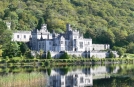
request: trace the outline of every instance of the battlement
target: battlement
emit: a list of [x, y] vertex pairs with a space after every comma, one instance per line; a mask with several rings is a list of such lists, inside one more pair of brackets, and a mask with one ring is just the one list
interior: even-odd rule
[[31, 34], [31, 31], [15, 31], [12, 33], [24, 33]]

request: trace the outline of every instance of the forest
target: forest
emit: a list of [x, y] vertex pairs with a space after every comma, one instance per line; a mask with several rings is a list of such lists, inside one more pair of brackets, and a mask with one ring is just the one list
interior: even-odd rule
[[[36, 28], [40, 30], [41, 24], [46, 23], [50, 32], [52, 32], [52, 30], [54, 30], [58, 33], [62, 33], [66, 31], [66, 23], [70, 23], [73, 29], [78, 29], [82, 33], [83, 33], [84, 37], [87, 38], [91, 37], [93, 39], [93, 43], [95, 43], [110, 44], [111, 48], [111, 49], [121, 51], [121, 53], [127, 52], [130, 53], [134, 53], [134, 0], [0, 0], [0, 26], [0, 30], [6, 31], [5, 27], [2, 24], [2, 22], [11, 22], [11, 29], [12, 31], [17, 30], [31, 30]], [[0, 37], [2, 37], [2, 32], [0, 32], [1, 33]], [[0, 44], [3, 44], [1, 40]]]

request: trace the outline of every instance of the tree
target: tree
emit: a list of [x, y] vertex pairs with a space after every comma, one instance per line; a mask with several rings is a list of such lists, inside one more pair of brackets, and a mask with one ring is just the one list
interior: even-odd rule
[[50, 77], [51, 73], [51, 68], [47, 69], [47, 73]]
[[130, 34], [127, 36], [127, 41], [132, 42], [134, 42], [134, 33]]
[[101, 34], [97, 36], [99, 37], [96, 37], [99, 39], [97, 40], [101, 43], [105, 43], [103, 44], [110, 43], [108, 44], [113, 45], [115, 40], [115, 36], [114, 35], [111, 31], [112, 30], [106, 30], [108, 31], [104, 30], [101, 30]]
[[19, 52], [19, 48], [20, 49], [18, 44], [16, 43], [18, 42], [9, 42], [11, 43], [7, 45], [3, 50], [3, 54], [2, 55], [3, 57], [8, 56], [11, 58], [17, 56], [18, 56]]
[[96, 42], [96, 38], [97, 34], [96, 35], [97, 32], [96, 31], [92, 29], [88, 29], [84, 35], [85, 38], [90, 38], [90, 36], [93, 40], [93, 42]]
[[[7, 50], [7, 47], [10, 47], [11, 43], [10, 43], [12, 38], [12, 34], [11, 30], [7, 30], [7, 27], [5, 23], [1, 21], [0, 22], [0, 45], [3, 45], [0, 47], [4, 50]], [[9, 49], [8, 48], [8, 50], [9, 50]]]
[[20, 48], [20, 50], [23, 56], [26, 52], [27, 51], [29, 50], [28, 45], [27, 47], [26, 43], [21, 43]]
[[114, 58], [115, 57], [113, 53], [113, 52], [110, 51], [109, 54], [109, 58]]
[[25, 52], [25, 57], [29, 58], [33, 58], [35, 57], [31, 55], [31, 50], [30, 49]]
[[41, 48], [40, 53], [40, 58], [42, 58], [44, 52]]
[[7, 28], [6, 24], [4, 22], [0, 21], [0, 43], [2, 39], [3, 40], [1, 37], [2, 37], [4, 32]]
[[126, 51], [126, 49], [121, 47], [117, 47], [115, 46], [114, 45], [113, 50], [116, 50], [117, 51], [119, 56], [121, 57]]
[[127, 41], [126, 38], [128, 35], [127, 36], [127, 31], [126, 30], [112, 29], [113, 32], [116, 38], [115, 39], [115, 45], [118, 46], [122, 47], [123, 46], [129, 44], [125, 41]]
[[[1, 57], [2, 55], [2, 49], [0, 49], [0, 54]], [[0, 45], [0, 48], [1, 48], [2, 45]]]
[[60, 68], [60, 69], [62, 73], [59, 73], [62, 75], [66, 75], [70, 70], [70, 68]]
[[121, 48], [119, 49], [118, 50], [118, 55], [121, 57], [124, 53], [124, 52]]
[[112, 79], [111, 86], [112, 87], [117, 87], [116, 79]]
[[[11, 42], [11, 41], [10, 33], [8, 38], [8, 34], [10, 32], [4, 32], [7, 33], [3, 35], [1, 40], [2, 48], [3, 53], [2, 54], [3, 57], [8, 56], [12, 57], [10, 56], [13, 55], [11, 56], [15, 55], [11, 53], [16, 49], [16, 46], [18, 48], [15, 44], [15, 48], [12, 47], [14, 47], [14, 43]], [[16, 51], [15, 53], [17, 53]], [[7, 35], [6, 36], [6, 34], [7, 34]]]
[[130, 53], [134, 53], [134, 43], [132, 42], [128, 44], [130, 45], [127, 46], [127, 52]]
[[49, 50], [47, 53], [47, 59], [51, 59], [51, 54]]
[[0, 36], [0, 44], [2, 45], [2, 49], [8, 48], [6, 47], [9, 46], [11, 42], [12, 36], [12, 31], [10, 30], [4, 30], [4, 31]]
[[43, 17], [41, 17], [38, 22], [36, 29], [41, 29], [42, 24], [44, 24], [45, 23]]
[[60, 57], [60, 59], [69, 59], [69, 54], [68, 56], [67, 52], [64, 52]]

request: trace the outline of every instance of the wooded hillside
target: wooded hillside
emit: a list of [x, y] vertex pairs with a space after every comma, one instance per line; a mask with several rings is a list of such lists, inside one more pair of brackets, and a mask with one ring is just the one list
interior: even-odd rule
[[[0, 0], [0, 20], [10, 22], [12, 23], [11, 28], [13, 30], [30, 30], [35, 28], [35, 27], [39, 29], [42, 23], [46, 23], [48, 26], [49, 31], [52, 31], [53, 29], [57, 32], [64, 32], [66, 28], [66, 23], [70, 23], [74, 29], [78, 29], [79, 30], [83, 33], [85, 37], [90, 37], [92, 38], [94, 43], [109, 43], [112, 47], [114, 46], [123, 47], [122, 49], [126, 48], [128, 53], [129, 52], [134, 53], [132, 50], [134, 47], [134, 0]], [[118, 47], [114, 47], [115, 50]]]

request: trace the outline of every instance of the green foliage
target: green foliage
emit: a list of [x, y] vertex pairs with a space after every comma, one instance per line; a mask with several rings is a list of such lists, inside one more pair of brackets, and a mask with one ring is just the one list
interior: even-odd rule
[[0, 58], [2, 55], [2, 49], [0, 49]]
[[27, 50], [25, 53], [25, 57], [29, 59], [29, 58], [33, 58], [31, 59], [35, 58], [31, 55], [31, 50]]
[[114, 45], [113, 50], [116, 50], [117, 51], [119, 56], [121, 57], [126, 51], [126, 49], [121, 47], [115, 47]]
[[47, 59], [51, 59], [51, 54], [49, 50], [47, 53]]
[[69, 59], [69, 54], [68, 56], [67, 52], [64, 52], [60, 57], [60, 59]]
[[134, 42], [134, 33], [130, 34], [127, 36], [127, 41], [130, 42]]
[[45, 66], [50, 66], [50, 61], [46, 61], [45, 64]]
[[47, 69], [47, 72], [50, 77], [51, 74], [51, 69]]
[[23, 56], [26, 52], [26, 51], [30, 50], [29, 49], [27, 45], [25, 44], [27, 43], [21, 43], [20, 46], [20, 50]]
[[38, 24], [36, 28], [37, 29], [41, 29], [42, 24], [44, 24], [45, 23], [43, 18], [40, 18], [38, 22]]
[[[69, 23], [72, 25], [73, 29], [77, 29], [81, 31], [80, 32], [84, 33], [84, 37], [90, 37], [92, 38], [94, 43], [102, 43], [107, 44], [107, 43], [111, 45], [111, 47], [116, 46], [120, 47], [124, 47], [124, 46], [129, 48], [129, 44], [130, 42], [134, 42], [133, 38], [134, 30], [134, 6], [134, 1], [132, 0], [127, 1], [121, 0], [105, 0], [107, 1], [101, 0], [48, 0], [50, 1], [42, 0], [20, 0], [22, 1], [14, 0], [4, 0], [0, 1], [0, 39], [0, 44], [3, 44], [4, 38], [3, 40], [4, 35], [1, 35], [4, 33], [10, 35], [8, 31], [4, 32], [7, 28], [5, 23], [3, 21], [7, 22], [11, 22], [11, 29], [14, 30], [30, 30], [36, 28], [40, 29], [41, 28], [41, 24], [46, 23], [48, 26], [48, 30], [50, 31], [54, 30], [59, 33], [61, 33], [65, 32], [66, 25], [64, 24]], [[129, 50], [127, 50], [127, 52], [132, 52]]]
[[127, 52], [130, 53], [134, 54], [134, 43], [132, 42], [128, 44], [130, 45], [127, 46]]
[[10, 30], [5, 30], [2, 35], [1, 38], [2, 47], [5, 48], [3, 47], [7, 45], [11, 42], [12, 36], [12, 31]]
[[7, 28], [6, 24], [4, 22], [0, 21], [0, 34], [4, 34], [3, 33]]
[[61, 75], [65, 75], [69, 72], [67, 71], [70, 71], [70, 68], [60, 68], [61, 72], [62, 71]]
[[110, 51], [109, 54], [109, 58], [114, 58], [115, 57], [113, 53], [113, 52]]
[[[41, 48], [40, 53], [40, 58], [44, 57], [43, 56], [44, 52]], [[50, 54], [49, 53], [49, 55], [50, 55]]]
[[0, 22], [0, 45], [2, 45], [0, 48], [2, 48], [4, 51], [10, 44], [10, 42], [12, 38], [12, 32], [9, 30], [7, 30], [7, 27], [5, 23], [1, 21]]
[[9, 42], [11, 43], [7, 45], [7, 46], [3, 51], [2, 57], [3, 56], [4, 57], [9, 56], [11, 58], [19, 55], [20, 51], [19, 53], [19, 49], [20, 49], [18, 44], [16, 43], [18, 42]]

